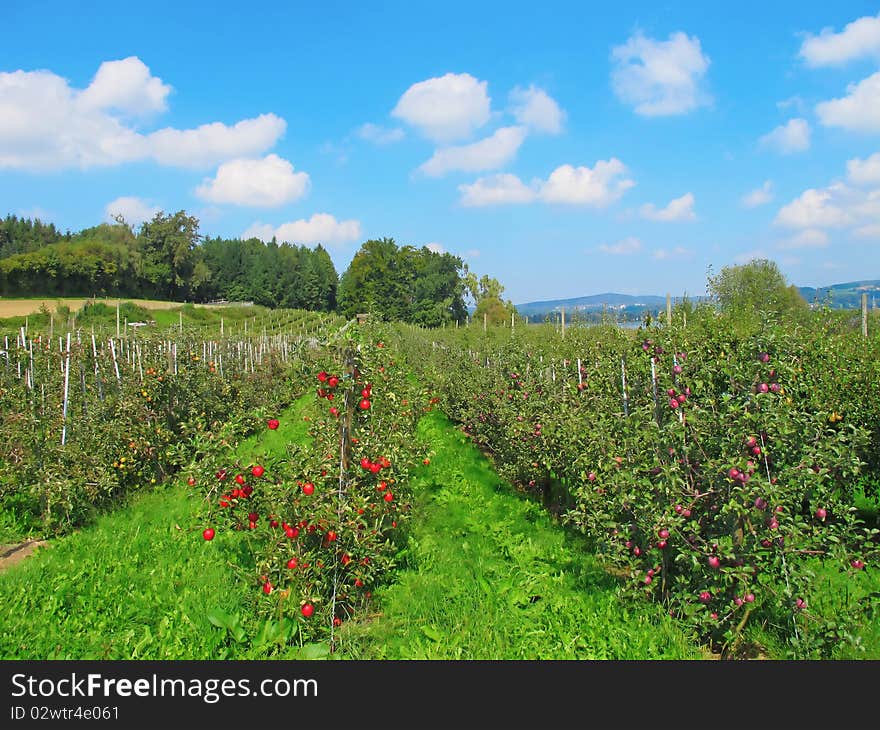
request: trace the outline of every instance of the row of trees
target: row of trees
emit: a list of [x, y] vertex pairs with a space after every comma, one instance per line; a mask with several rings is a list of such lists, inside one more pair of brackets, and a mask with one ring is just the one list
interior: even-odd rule
[[265, 306], [339, 312], [347, 316], [366, 311], [380, 317], [432, 327], [467, 320], [466, 296], [472, 299], [480, 320], [485, 312], [490, 323], [509, 319], [514, 305], [501, 299], [503, 287], [488, 275], [478, 279], [457, 256], [408, 245], [400, 246], [391, 237], [365, 241], [340, 279], [326, 248], [263, 241], [204, 237], [199, 232], [199, 221], [182, 210], [174, 214], [158, 213], [136, 231], [122, 219], [72, 233], [61, 234], [53, 225], [10, 216], [0, 223], [0, 296], [110, 296], [202, 302], [215, 300], [250, 301]]

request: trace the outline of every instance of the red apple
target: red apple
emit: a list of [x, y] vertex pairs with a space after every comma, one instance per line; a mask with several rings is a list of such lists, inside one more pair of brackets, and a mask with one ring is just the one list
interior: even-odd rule
[[212, 528], [206, 528], [202, 534], [203, 538], [207, 541], [209, 541], [213, 539], [215, 535], [215, 530]]

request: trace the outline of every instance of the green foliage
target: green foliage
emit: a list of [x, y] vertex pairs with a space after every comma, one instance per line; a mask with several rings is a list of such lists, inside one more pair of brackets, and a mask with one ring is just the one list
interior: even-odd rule
[[[758, 623], [772, 624], [794, 652], [827, 654], [833, 641], [856, 636], [869, 599], [851, 602], [846, 610], [816, 615], [802, 610], [803, 605], [820, 606], [821, 585], [813, 577], [816, 559], [853, 583], [864, 580], [860, 561], [871, 565], [878, 557], [871, 524], [866, 526], [854, 486], [871, 458], [871, 438], [877, 427], [876, 368], [868, 343], [849, 327], [833, 334], [816, 314], [806, 327], [767, 325], [757, 332], [743, 333], [736, 316], [696, 308], [687, 325], [626, 331], [612, 327], [574, 328], [565, 337], [544, 327], [446, 330], [428, 342], [412, 333], [403, 338], [408, 357], [443, 394], [444, 407], [472, 440], [492, 455], [499, 472], [588, 538], [613, 571], [626, 581], [625, 595], [659, 603], [712, 644], [734, 655], [742, 645], [744, 627]], [[825, 644], [802, 643], [822, 621]]]
[[766, 259], [754, 259], [745, 265], [724, 267], [717, 276], [710, 276], [708, 280], [708, 290], [718, 302], [722, 311], [734, 314], [749, 323], [760, 322], [770, 318], [776, 321], [804, 314], [808, 309], [808, 305], [794, 285], [788, 285], [775, 263]]
[[466, 313], [463, 300], [464, 285], [459, 275], [463, 265], [460, 259], [448, 253], [437, 253], [425, 247], [398, 246], [392, 238], [365, 241], [340, 280], [338, 294], [339, 309], [347, 318], [359, 313], [368, 312], [387, 320], [403, 321], [430, 327], [435, 327], [465, 319]]
[[464, 285], [475, 304], [473, 319], [479, 323], [485, 321], [487, 325], [505, 324], [509, 322], [512, 314], [516, 316], [516, 309], [511, 301], [503, 301], [501, 296], [505, 288], [499, 281], [484, 274], [479, 280], [472, 271], [467, 271], [464, 280]]

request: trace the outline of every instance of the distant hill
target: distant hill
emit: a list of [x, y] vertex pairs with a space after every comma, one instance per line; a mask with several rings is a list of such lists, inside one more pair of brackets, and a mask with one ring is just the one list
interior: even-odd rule
[[[518, 312], [534, 321], [539, 320], [565, 307], [566, 317], [578, 313], [589, 318], [599, 317], [604, 310], [620, 319], [639, 317], [647, 311], [655, 313], [665, 310], [667, 297], [655, 295], [629, 295], [610, 292], [566, 299], [536, 301], [515, 305]], [[827, 305], [837, 309], [858, 309], [861, 305], [861, 294], [868, 293], [868, 307], [880, 306], [880, 280], [866, 280], [831, 285], [823, 287], [797, 287], [800, 293], [809, 304], [821, 306]], [[702, 295], [688, 298], [695, 303], [705, 299]], [[680, 297], [673, 297], [674, 303]]]
[[[578, 313], [591, 318], [598, 317], [604, 310], [618, 318], [639, 317], [646, 311], [656, 312], [666, 308], [666, 297], [657, 295], [629, 295], [610, 292], [566, 299], [538, 301], [515, 305], [520, 314], [534, 320], [542, 319], [552, 312], [559, 312], [563, 306], [568, 317]], [[699, 298], [691, 297], [694, 302]]]
[[801, 294], [810, 304], [817, 304], [821, 307], [827, 303], [830, 307], [844, 309], [857, 308], [861, 307], [861, 297], [864, 292], [868, 295], [868, 307], [873, 308], [874, 304], [880, 308], [880, 280], [865, 280], [831, 285], [817, 288], [805, 287], [798, 287]]

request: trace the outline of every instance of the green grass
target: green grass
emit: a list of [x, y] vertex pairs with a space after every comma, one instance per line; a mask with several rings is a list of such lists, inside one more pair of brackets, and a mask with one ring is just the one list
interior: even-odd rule
[[500, 481], [485, 458], [440, 414], [435, 412], [421, 419], [420, 432], [433, 449], [430, 465], [422, 470], [415, 487], [418, 501], [406, 565], [392, 584], [374, 592], [375, 614], [350, 624], [339, 634], [340, 650], [343, 656], [360, 659], [697, 659], [704, 656], [661, 610], [623, 602], [615, 590], [615, 580], [606, 574], [579, 540], [556, 525], [541, 507], [517, 495], [510, 486]]
[[[91, 527], [57, 540], [0, 575], [0, 659], [194, 659], [259, 658], [266, 655], [257, 638], [265, 628], [247, 617], [254, 615], [239, 575], [249, 567], [240, 536], [221, 530], [211, 543], [201, 537], [202, 526], [197, 518], [203, 497], [180, 476], [160, 488], [137, 496], [129, 505], [99, 517]], [[306, 438], [308, 424], [301, 419], [304, 407], [314, 399], [305, 396], [281, 416], [282, 427], [275, 431], [264, 431], [239, 445], [237, 453], [244, 457], [267, 447]], [[235, 630], [214, 626], [208, 615], [228, 617], [242, 629], [241, 641], [234, 638]], [[298, 647], [292, 646], [289, 653], [295, 657]]]

